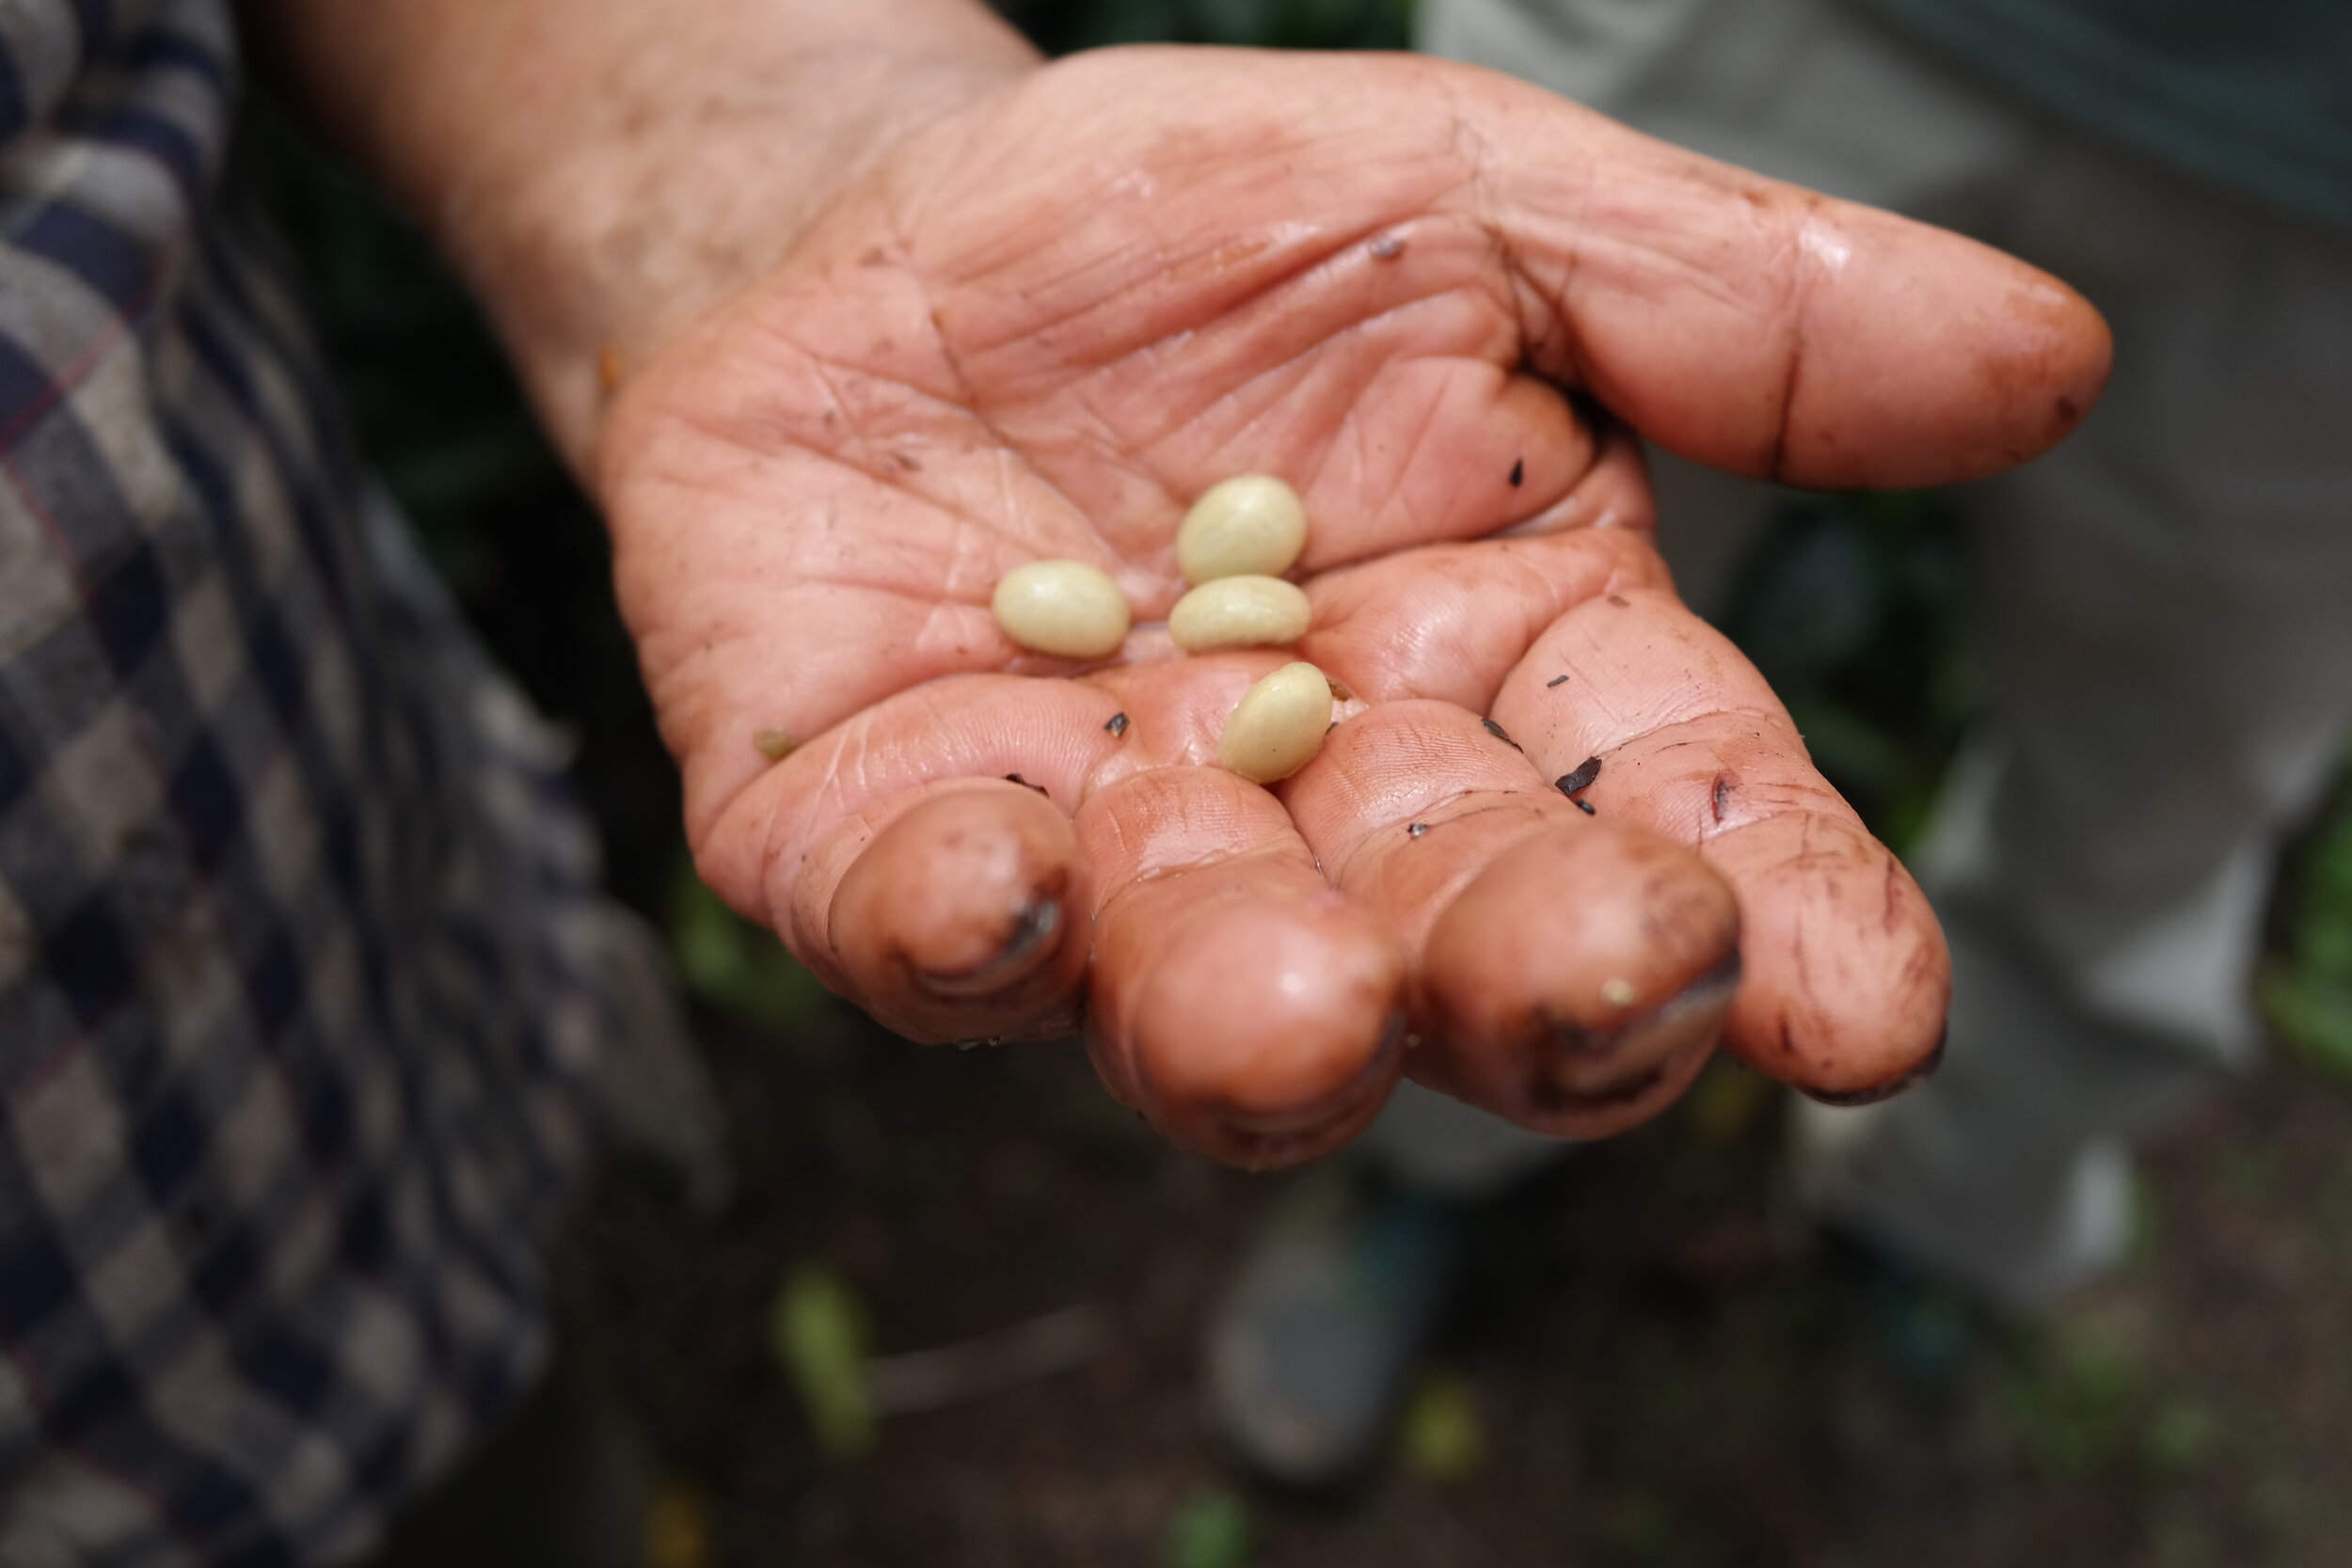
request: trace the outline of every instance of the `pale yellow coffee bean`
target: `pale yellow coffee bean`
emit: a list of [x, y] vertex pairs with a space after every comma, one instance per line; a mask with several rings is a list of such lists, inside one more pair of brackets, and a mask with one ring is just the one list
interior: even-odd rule
[[1229, 717], [1220, 740], [1220, 761], [1229, 771], [1264, 784], [1290, 776], [1309, 762], [1320, 749], [1331, 722], [1333, 702], [1329, 682], [1315, 665], [1301, 661], [1285, 665], [1253, 684]]
[[1190, 653], [1220, 648], [1289, 644], [1297, 641], [1309, 628], [1312, 612], [1307, 595], [1297, 587], [1277, 577], [1238, 576], [1219, 578], [1191, 590], [1170, 610], [1168, 626], [1172, 641]]
[[1199, 499], [1181, 523], [1176, 541], [1178, 566], [1187, 581], [1197, 585], [1238, 575], [1280, 576], [1295, 563], [1304, 548], [1308, 520], [1297, 494], [1283, 481], [1267, 475], [1244, 475], [1217, 483]]
[[1131, 624], [1130, 607], [1114, 580], [1104, 571], [1088, 563], [1072, 561], [1043, 561], [1022, 565], [1001, 578], [993, 593], [993, 610], [1002, 629], [1016, 642], [1034, 651], [1073, 659], [1104, 658], [1120, 650]]

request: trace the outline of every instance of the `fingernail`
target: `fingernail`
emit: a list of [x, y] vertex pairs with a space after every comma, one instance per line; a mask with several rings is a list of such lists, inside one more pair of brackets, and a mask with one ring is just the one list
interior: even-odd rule
[[1736, 949], [1720, 963], [1646, 1012], [1604, 1029], [1564, 1023], [1552, 1028], [1534, 1068], [1538, 1100], [1557, 1101], [1619, 1101], [1655, 1083], [1665, 1067], [1697, 1045], [1711, 1043], [1720, 1029], [1741, 975]]
[[1580, 1138], [1608, 1136], [1648, 1118], [1678, 1096], [1715, 1052], [1712, 1034], [1700, 1036], [1691, 1044], [1631, 1079], [1600, 1091], [1572, 1092], [1539, 1085], [1528, 1107], [1539, 1119], [1528, 1125], [1555, 1134]]
[[1948, 1025], [1928, 1056], [1911, 1071], [1886, 1085], [1850, 1091], [1823, 1091], [1807, 1088], [1801, 1089], [1807, 1097], [1822, 1104], [1839, 1108], [1855, 1108], [1882, 1102], [1902, 1094], [1932, 1075], [1941, 1065], [1948, 1040]]
[[1307, 1105], [1264, 1112], [1227, 1108], [1218, 1115], [1224, 1130], [1251, 1165], [1286, 1164], [1363, 1111], [1368, 1098], [1384, 1097], [1406, 1036], [1406, 1018], [1401, 1009], [1391, 1015], [1375, 1053], [1347, 1083]]
[[1010, 931], [995, 954], [977, 968], [955, 973], [944, 973], [910, 966], [914, 983], [927, 993], [945, 1000], [972, 1000], [986, 997], [1009, 987], [1040, 966], [1055, 949], [1053, 939], [1061, 925], [1061, 908], [1057, 898], [1036, 898], [1020, 906], [1014, 912]]

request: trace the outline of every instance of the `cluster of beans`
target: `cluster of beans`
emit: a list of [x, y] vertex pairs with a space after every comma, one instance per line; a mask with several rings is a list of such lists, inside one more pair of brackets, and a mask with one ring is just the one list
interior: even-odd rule
[[[1177, 533], [1177, 565], [1192, 587], [1172, 608], [1167, 623], [1171, 639], [1186, 652], [1294, 644], [1308, 631], [1311, 611], [1305, 593], [1282, 578], [1305, 549], [1307, 520], [1297, 495], [1279, 478], [1248, 474], [1216, 484], [1189, 510]], [[1114, 580], [1098, 567], [1071, 560], [1025, 564], [1000, 578], [992, 604], [999, 624], [1012, 641], [1034, 651], [1073, 659], [1107, 658], [1122, 646], [1131, 624], [1131, 610]], [[1288, 777], [1317, 753], [1330, 723], [1333, 701], [1330, 683], [1313, 664], [1294, 661], [1254, 684], [1229, 716], [1220, 742], [1220, 761], [1230, 771], [1262, 784]]]

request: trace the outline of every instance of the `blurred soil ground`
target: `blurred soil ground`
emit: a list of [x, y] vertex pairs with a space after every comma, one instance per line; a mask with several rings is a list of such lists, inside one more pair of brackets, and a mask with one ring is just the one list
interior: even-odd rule
[[[742, 1192], [725, 1215], [697, 1225], [632, 1181], [610, 1180], [584, 1213], [578, 1239], [601, 1301], [607, 1356], [678, 1498], [703, 1521], [707, 1564], [1384, 1568], [1391, 1564], [1974, 1568], [2030, 1564], [2342, 1568], [2352, 1552], [2352, 1093], [2282, 1064], [2163, 1144], [2148, 1166], [2140, 1255], [2122, 1279], [2043, 1323], [2002, 1325], [1791, 1223], [1776, 1178], [1779, 1091], [1725, 1066], [1659, 1126], [1573, 1153], [1481, 1224], [1470, 1288], [1440, 1347], [1452, 1436], [1406, 1422], [1391, 1462], [1359, 1497], [1311, 1503], [1249, 1490], [1233, 1476], [1200, 1420], [1195, 1349], [1205, 1312], [1282, 1180], [1242, 1176], [1168, 1149], [1100, 1093], [1074, 1049], [928, 1052], [829, 1008], [783, 1040], [712, 1022], [709, 1052], [730, 1108]], [[767, 1345], [769, 1306], [787, 1264], [826, 1260], [866, 1305], [880, 1354], [954, 1343], [1075, 1303], [1098, 1306], [1113, 1332], [1093, 1364], [954, 1408], [888, 1418], [866, 1457], [827, 1459]]]

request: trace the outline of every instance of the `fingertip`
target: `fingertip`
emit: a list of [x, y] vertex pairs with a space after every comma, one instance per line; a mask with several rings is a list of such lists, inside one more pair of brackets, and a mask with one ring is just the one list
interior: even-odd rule
[[2043, 295], [2048, 323], [2051, 395], [2047, 446], [2070, 433], [2090, 412], [2102, 396], [2112, 371], [2114, 341], [2112, 329], [2101, 311], [2086, 297], [2060, 279], [2032, 268], [2035, 288]]
[[1748, 976], [1725, 1023], [1724, 1045], [1751, 1067], [1820, 1098], [1856, 1103], [1882, 1097], [1930, 1070], [1944, 1037], [1951, 986], [1948, 952], [1931, 908], [1900, 862], [1855, 822], [1814, 813], [1794, 813], [1759, 820], [1710, 841], [1707, 851], [1750, 904], [1742, 944]]
[[1090, 895], [1084, 863], [1070, 818], [1035, 792], [1012, 782], [975, 781], [969, 786], [934, 793], [907, 809], [878, 832], [843, 875], [830, 905], [827, 937], [835, 967], [862, 1002], [882, 1022], [910, 1037], [929, 1041], [1033, 1037], [1066, 1032], [1072, 1024], [1089, 952]]
[[1580, 818], [1518, 840], [1454, 896], [1431, 928], [1415, 982], [1416, 1010], [1442, 1046], [1443, 1071], [1454, 1093], [1526, 1126], [1564, 1135], [1602, 1137], [1646, 1118], [1681, 1092], [1711, 1049], [1738, 988], [1740, 912], [1728, 887], [1693, 853], [1647, 833]]
[[1820, 1103], [1840, 1109], [1853, 1109], [1881, 1103], [1907, 1092], [1932, 1076], [1942, 1064], [1948, 1041], [1948, 1029], [1937, 1040], [1927, 1056], [1907, 1073], [1892, 1082], [1870, 1087], [1843, 1092], [1800, 1086], [1800, 1091]]
[[[1802, 356], [1764, 474], [1788, 483], [1823, 487], [1904, 487], [1986, 478], [2036, 457], [2074, 431], [2105, 390], [2113, 341], [2105, 319], [2080, 293], [2047, 273], [1976, 241], [1909, 220], [1839, 204], [1826, 204], [1820, 222], [1851, 238], [1854, 261], [1834, 273], [1816, 273], [1795, 354]], [[1936, 308], [1920, 310], [1920, 294], [1931, 289]]]
[[1816, 256], [1788, 353], [1793, 359], [1777, 423], [1758, 457], [1728, 464], [1783, 483], [1814, 487], [1903, 487], [1963, 482], [2005, 471], [2049, 450], [2083, 421], [2104, 389], [2111, 358], [2112, 338], [2101, 314], [2079, 293], [2050, 275], [1980, 243], [1900, 217], [1825, 201], [1804, 221], [1801, 247]]
[[[1708, 466], [1798, 485], [1905, 487], [1984, 477], [2045, 451], [2086, 416], [2104, 384], [2111, 342], [2097, 311], [2065, 284], [1991, 246], [1915, 220], [1786, 184], [1618, 128], [1598, 129], [1575, 113], [1597, 155], [1571, 166], [1537, 154], [1505, 159], [1493, 181], [1495, 224], [1509, 236], [1539, 370], [1585, 388], [1659, 445]], [[1529, 97], [1515, 109], [1558, 119], [1569, 106]], [[1521, 135], [1502, 145], [1538, 149], [1549, 138]], [[1638, 234], [1641, 245], [1596, 243]]]
[[1401, 1069], [1404, 960], [1391, 940], [1342, 896], [1326, 889], [1302, 898], [1237, 902], [1189, 923], [1171, 935], [1154, 972], [1133, 1001], [1127, 1047], [1129, 1087], [1146, 1113], [1176, 1141], [1229, 1163], [1264, 1169], [1300, 1163], [1347, 1142], [1376, 1116]]
[[[1977, 356], [1972, 371], [1965, 355], [1952, 352], [1947, 407], [1926, 406], [1956, 430], [1965, 430], [1972, 418], [1982, 427], [1972, 450], [1962, 448], [1947, 462], [1910, 473], [1892, 466], [1900, 455], [1888, 453], [1887, 479], [1869, 474], [1870, 483], [1951, 483], [1997, 473], [2040, 455], [2066, 437], [2088, 417], [2105, 389], [2112, 362], [2113, 336], [2102, 314], [2078, 292], [2048, 273], [1976, 242], [1931, 230], [1936, 243], [1979, 253], [1973, 292], [1956, 285], [1949, 314], [1976, 333]], [[1920, 347], [1940, 350], [1943, 341], [1931, 339]]]

